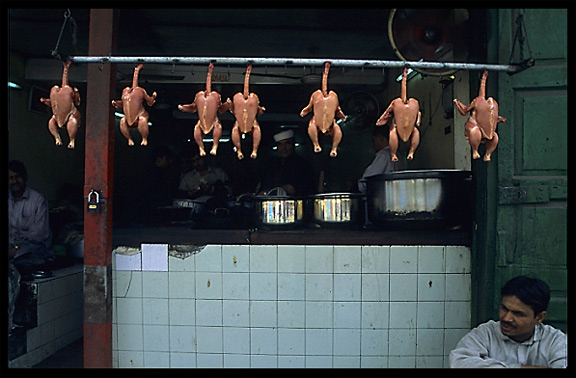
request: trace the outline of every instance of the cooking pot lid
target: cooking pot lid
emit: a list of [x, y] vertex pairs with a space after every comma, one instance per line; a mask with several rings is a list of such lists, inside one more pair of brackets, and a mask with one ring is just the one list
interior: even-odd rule
[[273, 201], [277, 200], [281, 201], [286, 200], [301, 200], [302, 198], [303, 197], [294, 196], [290, 196], [286, 195], [282, 196], [259, 195], [254, 195], [256, 196], [249, 197], [255, 200], [264, 201]]
[[360, 193], [359, 193], [337, 192], [339, 193], [322, 193], [314, 195], [309, 196], [315, 199], [323, 199], [346, 198], [360, 198], [364, 197], [364, 195]]
[[466, 179], [466, 178], [471, 177], [471, 171], [454, 169], [436, 169], [434, 170], [408, 170], [391, 172], [367, 177], [368, 182], [372, 181], [393, 180], [411, 179], [430, 178]]

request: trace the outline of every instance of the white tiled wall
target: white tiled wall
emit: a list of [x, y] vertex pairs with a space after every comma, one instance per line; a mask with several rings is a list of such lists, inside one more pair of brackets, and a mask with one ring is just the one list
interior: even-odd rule
[[114, 265], [114, 306], [113, 335], [114, 367], [446, 367], [448, 353], [470, 328], [470, 249], [462, 246], [335, 246], [209, 245], [189, 257], [173, 257], [166, 245], [142, 245], [142, 253], [116, 254]]
[[53, 271], [53, 277], [35, 280], [30, 284], [36, 286], [37, 292], [37, 326], [26, 331], [26, 353], [9, 362], [10, 367], [16, 368], [23, 367], [31, 367], [40, 362], [62, 348], [82, 337], [83, 323], [83, 264], [73, 266]]

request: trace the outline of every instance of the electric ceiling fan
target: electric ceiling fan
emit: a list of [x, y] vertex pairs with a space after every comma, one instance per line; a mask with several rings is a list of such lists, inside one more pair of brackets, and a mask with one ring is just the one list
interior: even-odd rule
[[358, 91], [351, 94], [343, 103], [342, 108], [347, 117], [346, 121], [342, 122], [342, 126], [347, 126], [352, 128], [361, 130], [362, 129], [370, 128], [375, 124], [380, 112], [378, 102], [374, 95], [368, 92], [362, 91]]
[[[396, 55], [404, 61], [445, 62], [455, 61], [464, 62], [468, 56], [465, 46], [468, 39], [468, 30], [467, 26], [468, 12], [464, 9], [392, 9], [388, 21], [388, 36]], [[414, 67], [412, 68], [424, 75], [441, 76], [451, 75], [456, 70], [438, 69], [426, 69]]]

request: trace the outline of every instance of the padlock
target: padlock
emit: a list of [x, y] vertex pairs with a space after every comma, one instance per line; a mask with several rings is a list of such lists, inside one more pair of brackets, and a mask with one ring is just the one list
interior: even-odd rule
[[87, 211], [90, 212], [98, 212], [100, 209], [100, 197], [99, 193], [95, 190], [93, 188], [88, 195], [88, 200]]

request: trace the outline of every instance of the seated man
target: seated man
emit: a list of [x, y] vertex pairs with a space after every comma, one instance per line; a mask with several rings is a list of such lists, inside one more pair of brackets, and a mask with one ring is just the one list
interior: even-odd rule
[[179, 185], [179, 190], [185, 197], [193, 199], [204, 196], [218, 197], [225, 198], [228, 194], [228, 183], [229, 179], [227, 174], [223, 169], [216, 167], [209, 166], [206, 156], [200, 156], [196, 151], [192, 159], [192, 163], [193, 169], [181, 177]]
[[41, 193], [27, 186], [27, 171], [23, 163], [15, 160], [9, 162], [8, 169], [9, 192], [8, 197], [9, 239], [9, 257], [22, 275], [29, 273], [37, 269], [54, 255], [50, 247], [52, 238], [49, 222], [49, 212], [47, 200]]
[[8, 283], [9, 314], [8, 325], [10, 332], [15, 326], [14, 319], [15, 303], [20, 291], [20, 278], [41, 268], [43, 264], [53, 257], [53, 253], [50, 248], [52, 235], [49, 224], [49, 215], [48, 204], [44, 196], [37, 191], [27, 186], [27, 171], [25, 165], [19, 161], [13, 160], [8, 163], [8, 183], [9, 187], [8, 200]]
[[541, 324], [546, 317], [546, 312], [550, 297], [549, 287], [542, 280], [520, 276], [507, 282], [501, 290], [502, 297], [498, 322], [491, 320], [476, 327], [460, 340], [456, 347], [449, 355], [450, 367], [471, 368], [491, 367], [500, 368], [517, 368], [538, 367], [565, 368], [567, 364], [567, 336], [561, 331], [549, 325]]

